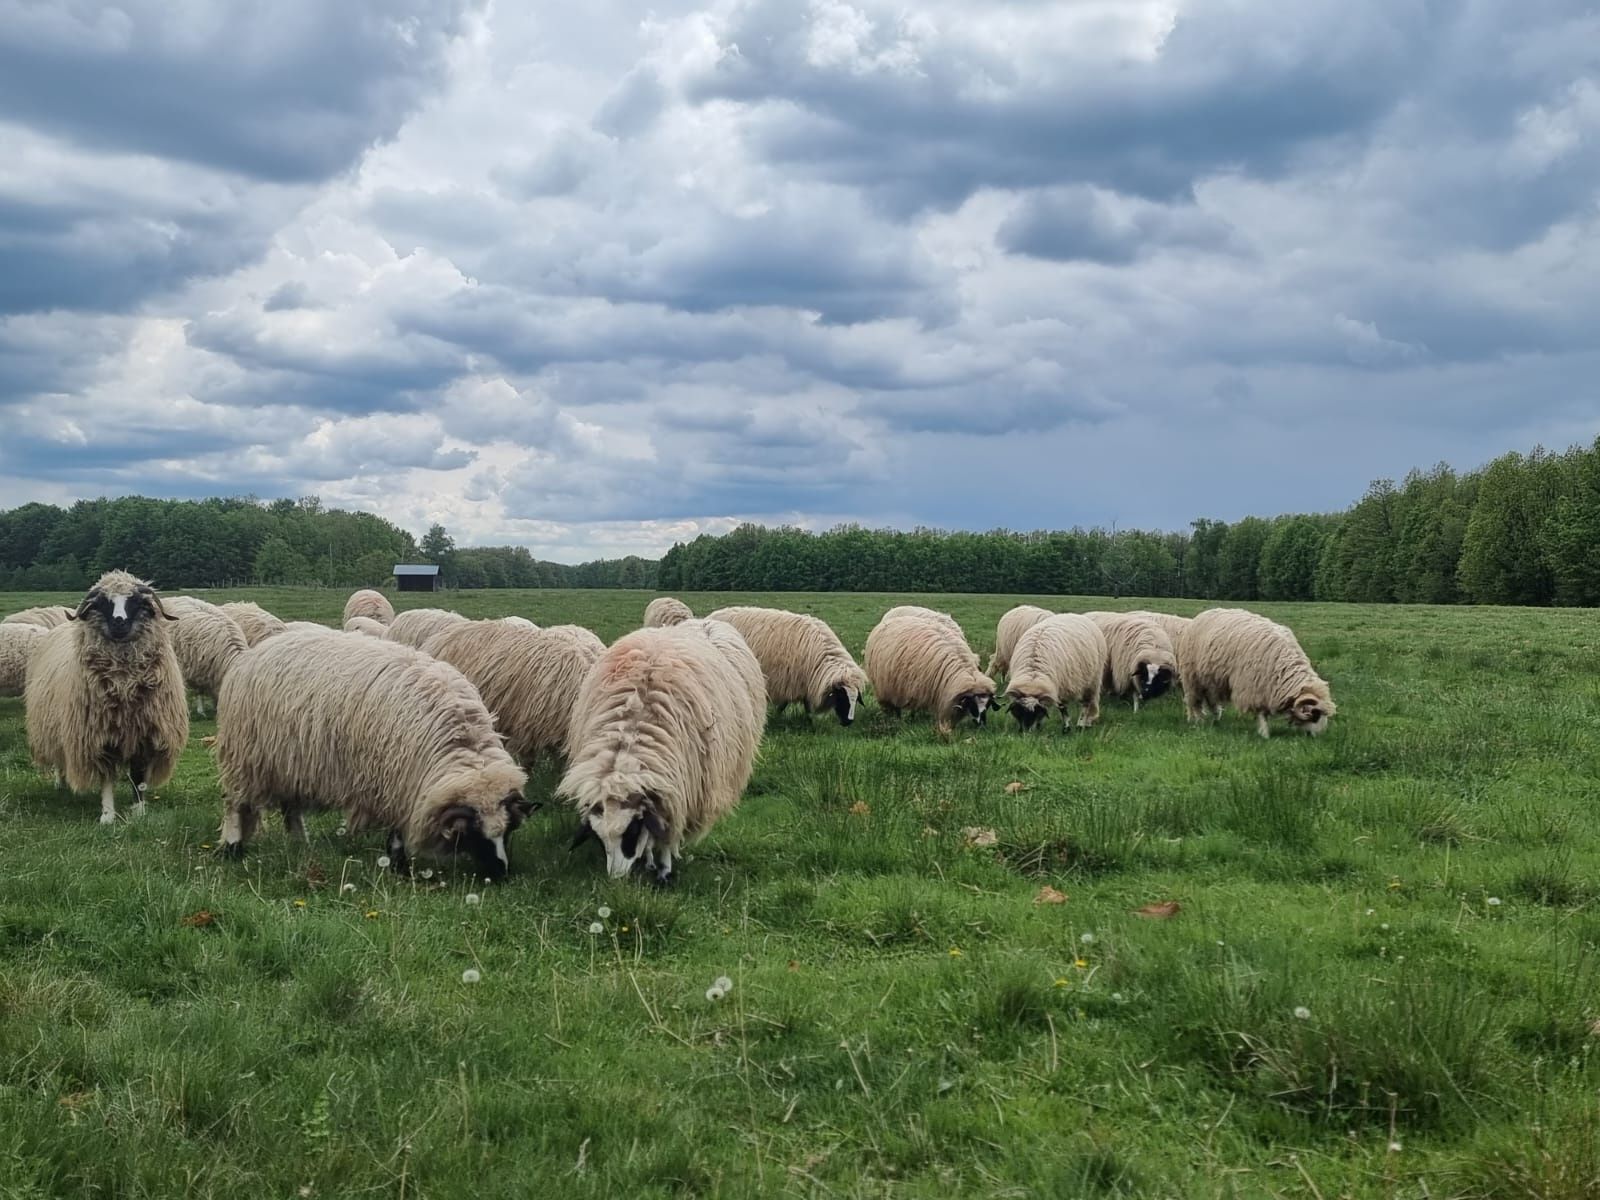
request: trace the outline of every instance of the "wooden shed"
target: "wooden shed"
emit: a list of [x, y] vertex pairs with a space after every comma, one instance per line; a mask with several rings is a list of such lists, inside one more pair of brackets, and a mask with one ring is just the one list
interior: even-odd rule
[[440, 585], [439, 566], [430, 564], [412, 565], [398, 564], [392, 568], [398, 591], [437, 591]]

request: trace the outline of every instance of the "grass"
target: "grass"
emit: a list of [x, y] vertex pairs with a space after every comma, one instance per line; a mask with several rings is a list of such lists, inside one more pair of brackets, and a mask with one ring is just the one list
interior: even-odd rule
[[[1018, 734], [1007, 718], [941, 743], [925, 720], [893, 721], [871, 705], [853, 729], [792, 714], [773, 721], [744, 804], [684, 861], [673, 891], [607, 881], [593, 852], [567, 853], [573, 818], [552, 805], [514, 838], [511, 881], [480, 890], [445, 862], [408, 881], [376, 869], [380, 838], [339, 836], [333, 813], [314, 821], [310, 849], [291, 847], [273, 821], [243, 866], [212, 856], [220, 800], [199, 721], [180, 771], [140, 822], [99, 828], [95, 798], [60, 799], [28, 766], [21, 701], [0, 699], [0, 1196], [671, 1196], [677, 1195], [1571, 1198], [1600, 1196], [1600, 911], [1600, 628], [1586, 611], [1260, 606], [1293, 626], [1334, 687], [1341, 710], [1325, 738], [1257, 737], [1248, 718], [1191, 731], [1176, 697], [1135, 713], [1113, 701], [1094, 732]], [[465, 613], [581, 622], [610, 640], [634, 625], [647, 597], [637, 592], [471, 592], [444, 598]], [[697, 609], [760, 601], [818, 612], [858, 651], [878, 613], [910, 596], [684, 596]], [[940, 596], [985, 656], [1008, 596]], [[337, 619], [343, 595], [268, 589], [257, 598], [285, 618]], [[529, 793], [547, 796], [558, 774], [553, 763], [536, 770]], [[1148, 920], [1134, 910], [1170, 899], [1178, 915]], [[720, 1003], [704, 993], [724, 973], [736, 986]], [[1047, 885], [1066, 903], [1034, 903]]]

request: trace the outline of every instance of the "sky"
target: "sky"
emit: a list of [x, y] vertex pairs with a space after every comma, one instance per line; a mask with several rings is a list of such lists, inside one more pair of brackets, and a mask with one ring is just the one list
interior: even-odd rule
[[1600, 423], [1600, 9], [1584, 0], [759, 0], [519, 5], [460, 0], [341, 4], [318, 0], [0, 0], [0, 507], [104, 494], [306, 496], [379, 513], [416, 532], [442, 521], [462, 545], [520, 543], [556, 561], [645, 553], [744, 521], [969, 528], [1185, 527], [1193, 518], [1343, 509], [1374, 479], [1443, 460], [1469, 468], [1507, 450], [1592, 440]]

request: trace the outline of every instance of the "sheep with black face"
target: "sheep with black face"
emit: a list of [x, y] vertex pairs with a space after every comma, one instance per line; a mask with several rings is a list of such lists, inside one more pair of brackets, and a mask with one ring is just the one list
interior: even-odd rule
[[866, 688], [866, 677], [830, 626], [815, 616], [752, 606], [736, 606], [716, 610], [706, 619], [725, 621], [739, 631], [763, 670], [769, 703], [777, 704], [780, 714], [789, 703], [800, 703], [807, 712], [832, 711], [843, 726], [853, 723]]
[[679, 847], [697, 840], [738, 804], [754, 765], [766, 721], [766, 690], [759, 664], [733, 626], [714, 620], [691, 620], [673, 626], [642, 629], [619, 639], [593, 664], [581, 688], [567, 739], [568, 768], [556, 791], [575, 805], [582, 821], [573, 848], [592, 838], [604, 845], [608, 874], [619, 878], [642, 866], [659, 885], [670, 883]]
[[869, 635], [865, 651], [865, 669], [879, 705], [892, 715], [906, 708], [932, 712], [937, 732], [948, 735], [954, 722], [968, 716], [977, 724], [984, 724], [995, 697], [995, 684], [982, 670], [960, 627], [950, 615], [905, 605], [890, 610]]
[[183, 676], [171, 643], [167, 623], [172, 620], [152, 586], [121, 570], [106, 572], [85, 596], [68, 622], [50, 631], [28, 667], [25, 694], [28, 739], [35, 762], [54, 771], [75, 792], [101, 788], [101, 823], [115, 821], [115, 781], [125, 768], [135, 789], [134, 815], [143, 813], [147, 790], [169, 779], [189, 735]]
[[1100, 626], [1107, 643], [1104, 688], [1115, 696], [1131, 696], [1134, 710], [1138, 710], [1142, 702], [1158, 698], [1169, 690], [1177, 675], [1177, 656], [1171, 641], [1162, 625], [1150, 617], [1137, 613], [1101, 612], [1083, 613]]
[[1079, 727], [1093, 726], [1099, 715], [1099, 700], [1107, 655], [1106, 640], [1097, 623], [1080, 614], [1049, 615], [1025, 631], [1014, 648], [1007, 690], [1010, 711], [1024, 731], [1042, 722], [1052, 707], [1060, 710], [1064, 728], [1068, 723], [1068, 703], [1079, 703]]
[[290, 835], [304, 837], [303, 814], [327, 808], [341, 808], [350, 828], [387, 828], [390, 866], [401, 871], [418, 852], [456, 852], [472, 859], [474, 873], [492, 879], [503, 878], [509, 867], [507, 839], [533, 808], [523, 797], [526, 775], [505, 750], [490, 714], [470, 682], [457, 669], [401, 644], [328, 631], [280, 633], [240, 657], [226, 676], [218, 700], [216, 756], [225, 801], [221, 834], [224, 854], [240, 856], [267, 808], [280, 809]]

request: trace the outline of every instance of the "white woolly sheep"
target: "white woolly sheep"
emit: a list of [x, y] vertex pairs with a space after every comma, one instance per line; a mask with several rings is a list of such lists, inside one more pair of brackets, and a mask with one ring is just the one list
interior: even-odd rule
[[1219, 608], [1205, 611], [1195, 618], [1183, 637], [1183, 683], [1188, 719], [1199, 722], [1210, 708], [1218, 719], [1230, 701], [1242, 712], [1256, 715], [1259, 735], [1269, 737], [1269, 716], [1283, 714], [1293, 727], [1313, 736], [1324, 731], [1336, 708], [1327, 682], [1317, 675], [1291, 629], [1254, 613], [1240, 609]]
[[293, 620], [285, 623], [283, 632], [294, 632], [327, 635], [336, 634], [342, 632], [326, 625], [316, 622], [301, 620]]
[[344, 632], [382, 639], [386, 638], [388, 626], [372, 618], [361, 616], [354, 616], [345, 621], [343, 628]]
[[780, 610], [736, 605], [712, 612], [706, 620], [727, 622], [739, 632], [762, 668], [769, 702], [777, 705], [779, 714], [791, 703], [800, 703], [808, 713], [831, 708], [842, 725], [852, 724], [866, 686], [866, 674], [850, 655], [833, 629], [817, 617]]
[[1009, 673], [1011, 659], [1016, 646], [1022, 635], [1034, 625], [1052, 615], [1049, 610], [1033, 605], [1019, 605], [1008, 610], [997, 623], [995, 648], [985, 673], [994, 678]]
[[694, 618], [692, 610], [681, 601], [671, 597], [659, 597], [649, 602], [644, 613], [643, 627], [650, 628], [669, 627]]
[[1166, 613], [1139, 610], [1131, 612], [1126, 615], [1139, 617], [1153, 621], [1161, 626], [1166, 633], [1176, 651], [1179, 646], [1180, 638], [1191, 622], [1192, 618]]
[[540, 629], [500, 620], [454, 623], [428, 641], [423, 652], [460, 670], [477, 689], [513, 757], [530, 766], [539, 752], [559, 750], [564, 746], [578, 692], [589, 669], [605, 650], [601, 641], [589, 631], [571, 627]]
[[1029, 627], [1019, 638], [1012, 655], [1012, 669], [1006, 692], [1012, 714], [1025, 731], [1044, 719], [1050, 707], [1059, 707], [1064, 728], [1069, 725], [1068, 702], [1079, 704], [1078, 726], [1089, 727], [1099, 718], [1099, 702], [1107, 656], [1107, 640], [1098, 624], [1079, 614], [1053, 614]]
[[953, 721], [969, 715], [977, 724], [984, 724], [995, 695], [995, 683], [980, 671], [977, 656], [972, 652], [959, 626], [950, 615], [904, 605], [886, 614], [868, 636], [865, 654], [865, 670], [880, 706], [892, 716], [904, 709], [931, 711], [938, 733], [949, 734]]
[[121, 570], [107, 572], [91, 587], [67, 624], [50, 631], [29, 665], [25, 689], [27, 735], [35, 763], [55, 771], [73, 791], [101, 790], [101, 823], [115, 821], [115, 782], [120, 769], [127, 767], [135, 792], [134, 816], [144, 813], [146, 790], [169, 779], [189, 735], [183, 676], [170, 641], [167, 622], [173, 620], [150, 585]]
[[389, 640], [419, 649], [433, 636], [448, 626], [460, 622], [464, 622], [468, 619], [456, 612], [434, 608], [419, 608], [398, 613], [393, 621], [389, 623], [387, 636]]
[[254, 602], [230, 602], [217, 606], [237, 623], [244, 634], [248, 647], [254, 647], [263, 640], [284, 631], [285, 625], [283, 621]]
[[582, 820], [573, 848], [592, 837], [603, 843], [609, 875], [622, 878], [642, 863], [659, 885], [669, 884], [679, 847], [697, 840], [738, 803], [752, 771], [766, 722], [766, 691], [759, 664], [735, 629], [719, 621], [690, 621], [671, 627], [641, 629], [619, 639], [594, 663], [580, 691], [567, 741], [568, 766], [557, 793], [573, 802]]
[[205, 716], [204, 699], [209, 698], [214, 701], [223, 678], [237, 657], [249, 648], [240, 626], [218, 606], [194, 597], [179, 596], [162, 599], [165, 607], [177, 620], [169, 635], [188, 690], [192, 693], [195, 715]]
[[29, 662], [42, 645], [47, 632], [41, 625], [19, 622], [10, 624], [0, 623], [0, 697], [19, 696], [23, 694]]
[[1131, 696], [1134, 710], [1138, 710], [1142, 701], [1153, 700], [1166, 693], [1176, 677], [1177, 659], [1172, 643], [1159, 623], [1139, 614], [1101, 611], [1083, 614], [1098, 624], [1107, 641], [1104, 689], [1117, 696]]
[[373, 620], [386, 627], [395, 618], [395, 611], [391, 603], [383, 593], [374, 589], [360, 589], [351, 594], [343, 609], [342, 624], [347, 627], [352, 618], [361, 617]]
[[239, 857], [267, 808], [280, 809], [289, 835], [304, 838], [304, 813], [329, 808], [341, 808], [349, 828], [387, 828], [390, 867], [404, 871], [412, 854], [435, 850], [468, 853], [477, 875], [502, 879], [509, 865], [505, 840], [533, 807], [522, 797], [526, 776], [503, 747], [492, 718], [472, 685], [454, 668], [405, 646], [365, 637], [288, 632], [242, 655], [227, 675], [219, 698], [216, 758], [225, 801], [221, 837], [224, 854]]
[[0, 624], [28, 624], [47, 630], [55, 628], [67, 622], [71, 618], [72, 609], [62, 606], [40, 606], [19, 611], [0, 619]]

